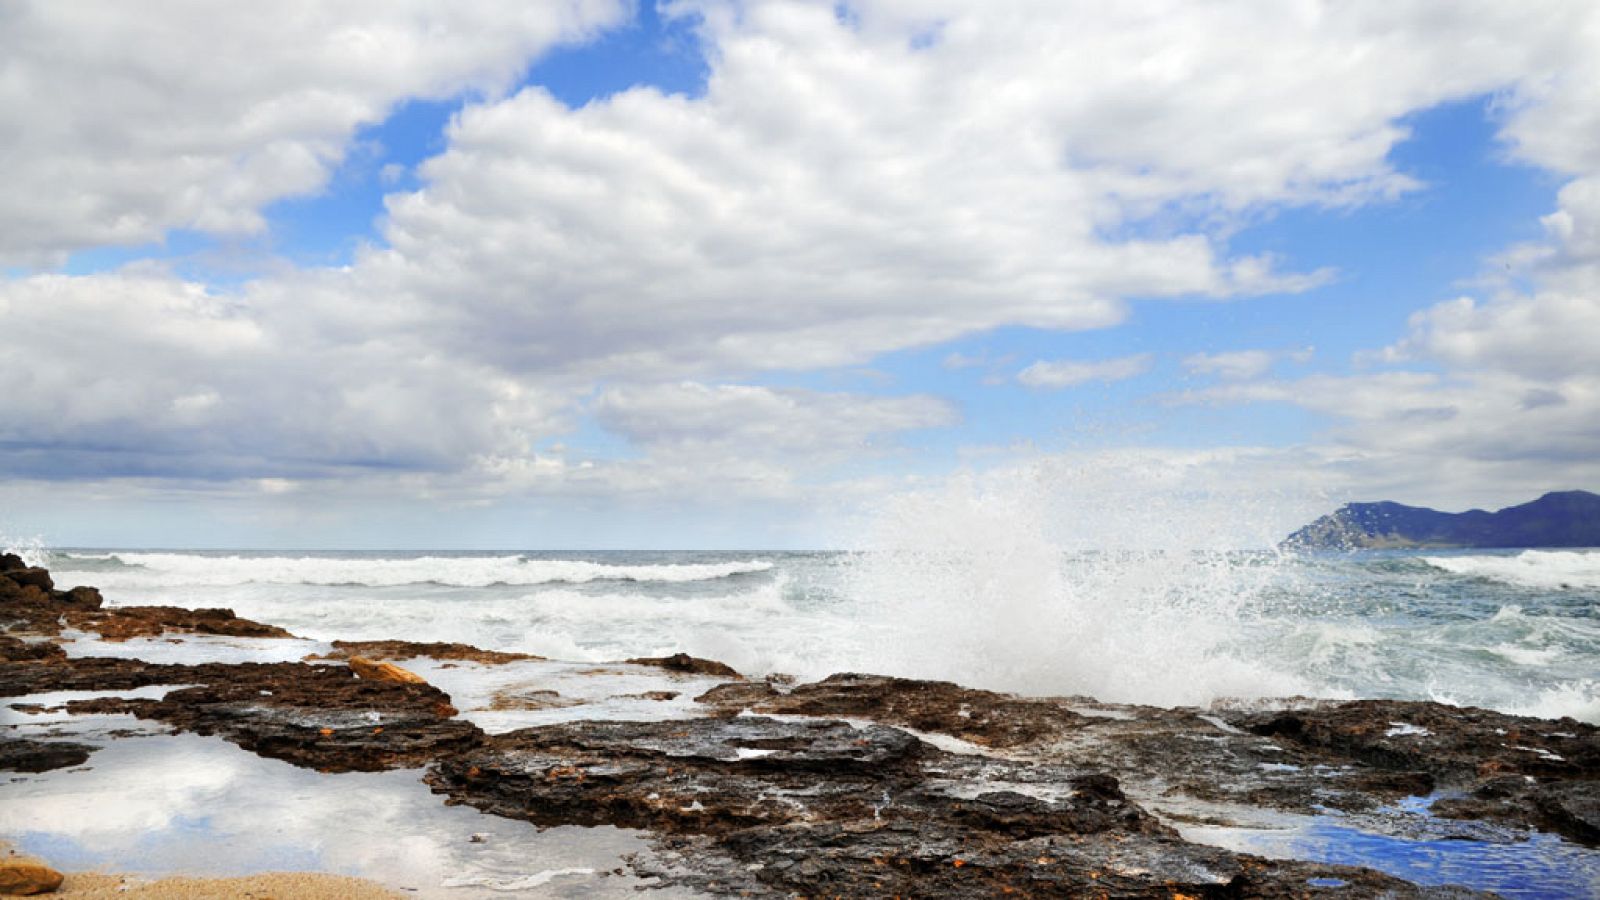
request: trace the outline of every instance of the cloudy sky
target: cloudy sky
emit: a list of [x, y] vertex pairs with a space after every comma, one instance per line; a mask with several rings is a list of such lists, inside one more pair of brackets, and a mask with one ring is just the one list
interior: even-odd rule
[[0, 397], [0, 531], [72, 546], [826, 547], [882, 497], [1019, 466], [1108, 472], [1132, 458], [1160, 461], [1191, 483], [1337, 501], [1384, 498], [1455, 509], [1520, 502], [1548, 489], [1600, 488], [1600, 6], [1588, 0], [1186, 2], [651, 0], [253, 2], [0, 0]]

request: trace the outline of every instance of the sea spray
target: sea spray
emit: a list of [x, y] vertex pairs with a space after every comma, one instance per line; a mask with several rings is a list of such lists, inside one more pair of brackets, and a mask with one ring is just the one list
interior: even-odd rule
[[1184, 471], [1165, 459], [1128, 457], [1092, 468], [1042, 462], [988, 475], [955, 477], [943, 490], [901, 496], [889, 502], [871, 535], [869, 549], [856, 555], [851, 589], [878, 624], [875, 663], [892, 672], [1036, 694], [1088, 694], [1105, 700], [1162, 704], [1200, 704], [1225, 695], [1264, 696], [1314, 692], [1318, 686], [1255, 651], [1257, 604], [1269, 587], [1281, 591], [1288, 571], [1275, 551], [1242, 551], [1238, 540], [1259, 532], [1247, 518], [1262, 503], [1259, 497], [1230, 497], [1186, 488]]

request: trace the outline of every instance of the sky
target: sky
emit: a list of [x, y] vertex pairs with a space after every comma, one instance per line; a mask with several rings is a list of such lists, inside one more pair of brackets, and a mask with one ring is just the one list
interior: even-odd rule
[[1286, 528], [1348, 500], [1386, 499], [1453, 510], [1520, 503], [1552, 489], [1600, 489], [1600, 6], [1588, 0], [1422, 2], [953, 0], [551, 0], [276, 2], [0, 0], [0, 397], [0, 536], [70, 547], [802, 548], [840, 546], [892, 498], [1020, 479], [1082, 506], [1194, 495]]

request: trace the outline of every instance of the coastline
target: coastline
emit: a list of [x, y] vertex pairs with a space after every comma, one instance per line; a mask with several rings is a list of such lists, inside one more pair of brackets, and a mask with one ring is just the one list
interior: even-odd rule
[[[1129, 897], [1229, 891], [1245, 896], [1289, 896], [1321, 882], [1398, 896], [1434, 896], [1434, 891], [1367, 867], [1259, 855], [1218, 846], [1265, 823], [1310, 822], [1334, 813], [1367, 828], [1391, 818], [1462, 848], [1497, 841], [1549, 852], [1530, 835], [1555, 834], [1576, 879], [1587, 878], [1600, 822], [1594, 806], [1600, 744], [1594, 726], [1411, 701], [1283, 701], [1173, 709], [1006, 695], [935, 682], [847, 674], [807, 684], [745, 679], [723, 665], [684, 656], [578, 665], [454, 644], [308, 642], [226, 611], [106, 605], [91, 588], [60, 591], [18, 560], [0, 564], [8, 631], [1, 684], [8, 699], [8, 759], [45, 766], [49, 777], [91, 779], [144, 741], [244, 764], [251, 778], [298, 778], [297, 789], [328, 801], [405, 794], [408, 813], [431, 801], [460, 815], [563, 831], [547, 848], [622, 828], [593, 858], [535, 863], [532, 871], [428, 873], [406, 896], [451, 896], [607, 878], [621, 896], [640, 884], [695, 894], [871, 893], [892, 889], [921, 896], [1071, 895], [1092, 889]], [[135, 658], [180, 647], [194, 659], [243, 647], [287, 657], [275, 662], [159, 662]], [[485, 843], [511, 851], [533, 831], [496, 836]], [[455, 822], [452, 840], [472, 841]], [[172, 763], [165, 749], [150, 764]]]

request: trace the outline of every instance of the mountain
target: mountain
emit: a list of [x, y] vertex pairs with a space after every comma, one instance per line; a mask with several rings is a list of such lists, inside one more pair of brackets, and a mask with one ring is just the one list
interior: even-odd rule
[[1288, 547], [1310, 549], [1402, 548], [1414, 547], [1443, 548], [1600, 547], [1600, 495], [1584, 491], [1550, 492], [1534, 501], [1493, 512], [1478, 510], [1450, 513], [1391, 502], [1352, 503], [1301, 528], [1282, 542]]

